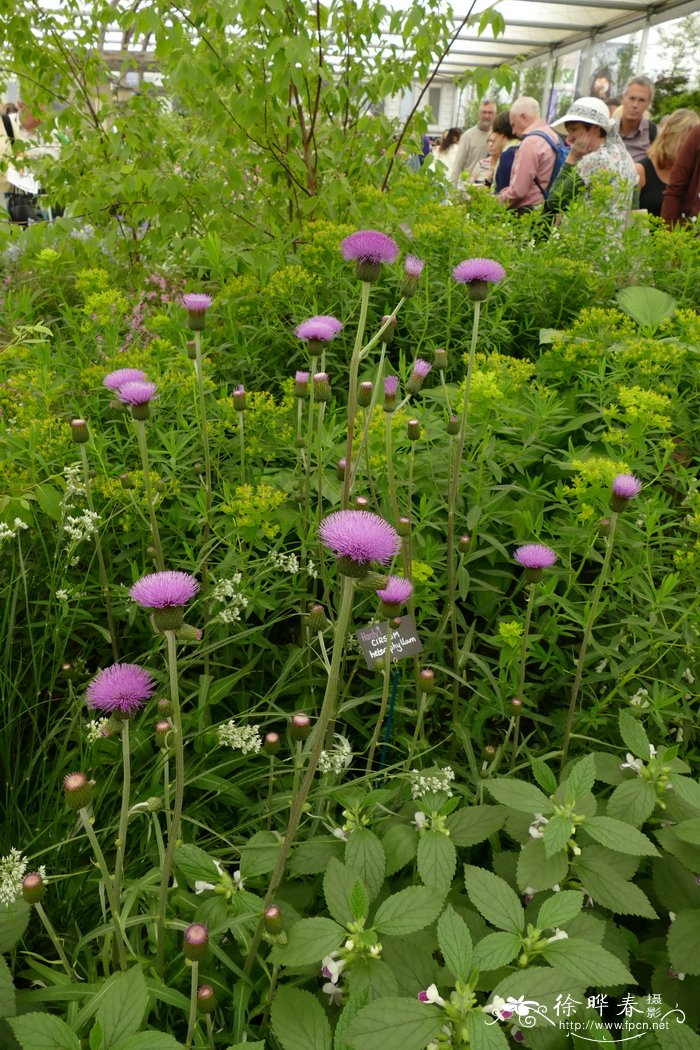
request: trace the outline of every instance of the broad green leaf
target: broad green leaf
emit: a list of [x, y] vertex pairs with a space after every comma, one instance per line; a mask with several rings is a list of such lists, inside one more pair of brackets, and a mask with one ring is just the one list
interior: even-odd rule
[[423, 883], [428, 886], [435, 886], [447, 889], [455, 875], [457, 859], [456, 849], [450, 838], [441, 832], [430, 830], [420, 835], [417, 853], [417, 866], [419, 875]]
[[442, 909], [444, 893], [433, 887], [425, 887], [411, 886], [390, 896], [380, 904], [372, 924], [379, 933], [394, 936], [400, 936], [420, 930], [434, 921]]
[[652, 868], [655, 893], [663, 907], [669, 911], [678, 912], [686, 908], [695, 907], [698, 899], [698, 887], [693, 874], [674, 858], [666, 856], [654, 861]]
[[569, 938], [562, 940], [558, 940], [548, 945], [542, 953], [547, 962], [576, 978], [582, 978], [588, 986], [605, 987], [609, 985], [635, 983], [635, 978], [625, 966], [610, 952], [593, 942], [576, 938]]
[[584, 896], [581, 891], [563, 890], [544, 901], [540, 908], [537, 920], [535, 925], [541, 930], [553, 929], [564, 926], [577, 916], [583, 906]]
[[656, 838], [665, 851], [677, 859], [686, 867], [693, 871], [700, 871], [700, 848], [692, 844], [685, 842], [676, 835], [673, 827], [660, 828], [655, 832]]
[[335, 858], [330, 858], [323, 881], [323, 891], [327, 907], [332, 917], [343, 926], [348, 926], [353, 920], [350, 899], [354, 885], [358, 878], [357, 874]]
[[376, 1000], [359, 1011], [346, 1030], [345, 1039], [351, 1050], [425, 1050], [425, 1046], [437, 1035], [445, 1020], [443, 1012], [435, 1006], [423, 1003], [415, 999], [393, 997]]
[[474, 906], [487, 921], [498, 928], [513, 933], [522, 933], [525, 923], [524, 912], [518, 897], [513, 889], [503, 880], [487, 870], [473, 866], [465, 865], [465, 882], [467, 891]]
[[284, 1050], [332, 1050], [332, 1039], [330, 1025], [322, 1006], [310, 992], [290, 987], [282, 987], [277, 992], [270, 1008], [271, 1025], [275, 1036]]
[[551, 1014], [551, 1008], [559, 995], [565, 998], [567, 994], [576, 999], [581, 999], [586, 982], [578, 976], [572, 976], [557, 967], [531, 966], [508, 975], [499, 982], [493, 990], [491, 999], [497, 995], [503, 998], [522, 996], [547, 1005]]
[[523, 893], [527, 889], [536, 892], [552, 888], [563, 881], [566, 877], [569, 867], [568, 854], [562, 851], [548, 858], [545, 852], [544, 841], [540, 839], [534, 840], [530, 839], [522, 848], [518, 857], [517, 872], [517, 879], [518, 887]]
[[342, 840], [330, 836], [326, 837], [321, 836], [301, 843], [293, 850], [289, 864], [289, 870], [291, 874], [296, 876], [324, 872], [331, 858], [341, 859], [344, 851], [345, 845]]
[[557, 789], [557, 781], [554, 773], [543, 759], [537, 758], [533, 758], [530, 762], [534, 777], [541, 788], [548, 795], [552, 795]]
[[480, 843], [502, 828], [507, 816], [506, 810], [502, 806], [478, 805], [458, 809], [449, 815], [446, 822], [452, 842], [458, 847], [467, 847]]
[[532, 784], [517, 779], [501, 778], [485, 781], [485, 787], [499, 803], [517, 811], [532, 814], [541, 813], [545, 816], [553, 811], [553, 803], [545, 794]]
[[[139, 1032], [130, 1036], [124, 1041], [119, 1043], [115, 1050], [182, 1050], [183, 1045], [171, 1035], [153, 1030]], [[257, 1044], [246, 1044], [246, 1050], [250, 1050]]]
[[255, 1041], [253, 1042], [237, 1043], [226, 1048], [226, 1050], [266, 1050], [264, 1041]]
[[220, 872], [215, 862], [205, 851], [194, 845], [184, 844], [176, 847], [174, 858], [175, 866], [192, 887], [196, 881], [208, 882], [217, 885], [221, 880]]
[[572, 836], [574, 830], [574, 826], [571, 818], [555, 813], [544, 827], [543, 832], [543, 839], [546, 857], [550, 858], [565, 848], [567, 843]]
[[609, 909], [619, 915], [636, 915], [648, 918], [657, 918], [656, 913], [646, 895], [634, 883], [627, 881], [611, 868], [601, 864], [593, 866], [587, 864], [585, 855], [577, 859], [574, 868], [587, 894], [589, 894], [595, 903]]
[[148, 1001], [148, 993], [145, 980], [140, 967], [136, 966], [124, 973], [119, 974], [110, 984], [108, 992], [101, 1001], [96, 1013], [96, 1020], [102, 1024], [105, 1050], [112, 1050], [117, 1044], [138, 1031], [143, 1021]]
[[248, 879], [255, 876], [268, 873], [273, 870], [278, 859], [281, 846], [279, 839], [274, 833], [266, 831], [255, 832], [241, 850], [240, 869], [241, 875]]
[[596, 766], [593, 754], [589, 754], [577, 762], [576, 762], [570, 771], [566, 780], [566, 790], [572, 802], [577, 801], [592, 791], [596, 777]]
[[673, 314], [678, 304], [674, 298], [665, 292], [650, 286], [637, 285], [618, 290], [616, 298], [622, 310], [641, 326], [655, 328], [659, 326]]
[[377, 896], [383, 884], [386, 865], [386, 858], [384, 849], [378, 837], [368, 829], [362, 828], [351, 832], [346, 844], [345, 855], [345, 864], [359, 875], [368, 893], [371, 901]]
[[369, 1001], [369, 995], [367, 991], [362, 991], [352, 996], [342, 1010], [335, 1027], [333, 1044], [334, 1050], [351, 1050], [345, 1039], [345, 1034], [351, 1022], [363, 1007], [367, 1005]]
[[678, 1019], [674, 1016], [667, 1028], [657, 1028], [654, 1033], [661, 1050], [700, 1050], [700, 1038], [688, 1024], [678, 1024], [674, 1022]]
[[16, 1038], [23, 1050], [80, 1050], [80, 1041], [78, 1037], [68, 1025], [57, 1016], [46, 1013], [34, 1012], [7, 1020]]
[[4, 958], [0, 957], [0, 1018], [7, 1018], [14, 1017], [16, 1012], [16, 998], [12, 975]]
[[646, 762], [650, 759], [650, 744], [646, 733], [639, 720], [628, 711], [623, 709], [619, 716], [619, 726], [620, 734], [626, 746], [632, 754]]
[[399, 989], [397, 980], [389, 965], [382, 959], [363, 957], [354, 961], [347, 975], [349, 994], [351, 999], [358, 995], [366, 993], [369, 1001], [399, 995]]
[[63, 513], [62, 508], [63, 494], [52, 485], [48, 483], [43, 483], [36, 486], [35, 491], [36, 498], [39, 505], [44, 513], [55, 521], [60, 521]]
[[651, 782], [638, 778], [624, 782], [616, 787], [609, 799], [607, 809], [607, 815], [615, 819], [624, 820], [638, 829], [650, 816], [656, 805], [656, 792]]
[[367, 916], [369, 908], [369, 900], [368, 895], [361, 880], [356, 877], [355, 882], [352, 888], [350, 899], [350, 907], [353, 919], [357, 922], [364, 921]]
[[466, 1023], [470, 1050], [508, 1050], [509, 1043], [499, 1023], [492, 1016], [485, 1014], [481, 1011], [472, 1009], [468, 1013]]
[[418, 833], [414, 827], [403, 824], [393, 824], [381, 840], [384, 847], [386, 856], [386, 876], [390, 877], [408, 864], [416, 855], [418, 843]]
[[22, 937], [28, 924], [31, 908], [24, 900], [20, 899], [9, 905], [0, 906], [0, 955], [11, 951]]
[[686, 776], [674, 773], [669, 773], [669, 780], [678, 797], [689, 803], [695, 808], [700, 810], [700, 783]]
[[500, 932], [490, 934], [480, 940], [474, 948], [474, 965], [479, 971], [496, 970], [510, 963], [520, 951], [522, 944], [520, 936], [514, 933]]
[[381, 936], [382, 957], [391, 968], [396, 978], [399, 990], [398, 994], [410, 997], [415, 996], [417, 989], [426, 989], [433, 983], [437, 984], [441, 979], [440, 968], [433, 956], [435, 948], [435, 937], [432, 926], [412, 934], [398, 937]]
[[298, 920], [289, 931], [287, 944], [278, 949], [277, 957], [284, 966], [302, 966], [320, 962], [324, 957], [337, 949], [347, 935], [343, 927], [330, 919], [323, 917]]
[[700, 908], [679, 911], [670, 926], [667, 937], [669, 956], [672, 968], [676, 971], [695, 975], [700, 975]]
[[90, 1050], [103, 1050], [104, 1044], [104, 1035], [101, 1023], [102, 1022], [96, 1021], [92, 1026], [89, 1033], [89, 1044]]
[[700, 817], [679, 822], [673, 826], [672, 830], [674, 834], [684, 842], [697, 846], [700, 846]]
[[472, 968], [472, 942], [470, 933], [466, 923], [458, 913], [448, 904], [438, 921], [437, 928], [438, 944], [446, 966], [457, 980], [466, 983]]
[[587, 819], [583, 826], [587, 834], [609, 849], [619, 852], [636, 856], [648, 855], [659, 856], [658, 851], [649, 838], [637, 829], [622, 821], [609, 817], [593, 817]]

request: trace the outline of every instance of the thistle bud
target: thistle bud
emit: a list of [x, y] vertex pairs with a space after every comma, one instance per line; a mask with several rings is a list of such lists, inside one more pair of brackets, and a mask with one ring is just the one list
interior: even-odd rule
[[337, 463], [337, 475], [339, 480], [343, 480], [345, 475], [346, 465], [346, 458], [340, 458]]
[[384, 315], [382, 318], [382, 327], [387, 326], [382, 336], [382, 340], [386, 345], [390, 345], [393, 341], [395, 336], [397, 320], [394, 315]]
[[187, 355], [190, 360], [196, 360], [196, 345], [194, 340], [187, 340]]
[[401, 295], [406, 298], [410, 298], [414, 296], [417, 290], [421, 273], [425, 265], [424, 261], [412, 255], [407, 255], [405, 262], [405, 272], [403, 281], [401, 287]]
[[77, 677], [77, 672], [74, 666], [70, 663], [64, 663], [61, 667], [61, 674], [63, 678], [67, 681], [75, 681]]
[[599, 534], [603, 536], [609, 536], [611, 522], [609, 518], [604, 518], [599, 521], [598, 528]]
[[419, 687], [421, 691], [426, 693], [435, 691], [435, 674], [433, 670], [426, 668], [420, 670], [419, 675]]
[[296, 397], [302, 399], [307, 396], [309, 389], [309, 372], [305, 371], [297, 371], [295, 375], [295, 388], [294, 393]]
[[160, 749], [164, 748], [168, 746], [168, 737], [173, 728], [170, 722], [166, 720], [159, 720], [155, 726], [155, 740], [156, 746]]
[[355, 508], [359, 510], [366, 510], [369, 505], [369, 500], [365, 497], [361, 496], [357, 496], [354, 501]]
[[154, 487], [156, 492], [161, 493], [165, 491], [166, 487], [165, 482], [161, 479], [159, 479], [155, 482]]
[[292, 739], [296, 741], [303, 741], [308, 737], [311, 727], [311, 722], [309, 716], [301, 711], [292, 716], [290, 724], [290, 730]]
[[203, 629], [184, 623], [176, 632], [177, 638], [183, 641], [198, 642], [202, 640], [203, 634]]
[[71, 809], [75, 810], [79, 810], [87, 806], [91, 802], [93, 794], [93, 784], [82, 772], [75, 772], [66, 776], [63, 781], [64, 795], [66, 802]]
[[432, 367], [430, 363], [420, 359], [415, 360], [412, 373], [407, 382], [405, 389], [408, 394], [417, 394], [421, 389], [425, 379], [429, 373]]
[[459, 537], [458, 542], [458, 547], [461, 553], [465, 553], [469, 549], [471, 542], [470, 536], [465, 534]]
[[235, 388], [233, 395], [233, 403], [234, 409], [238, 412], [243, 412], [246, 408], [246, 395], [244, 386], [242, 384]]
[[210, 1014], [217, 1008], [217, 997], [214, 989], [210, 984], [205, 984], [198, 987], [196, 994], [197, 1006], [198, 1011], [203, 1014]]
[[122, 489], [127, 490], [133, 489], [135, 487], [130, 475], [126, 473], [119, 475], [119, 480], [121, 484]]
[[156, 705], [159, 718], [169, 718], [173, 712], [173, 706], [171, 700], [168, 698], [163, 697], [158, 700]]
[[34, 872], [26, 875], [22, 882], [22, 898], [29, 904], [37, 904], [42, 900], [46, 892], [46, 886], [42, 875], [38, 872]]
[[358, 405], [362, 407], [367, 407], [371, 404], [373, 391], [373, 383], [368, 381], [360, 383], [358, 390]]
[[310, 603], [309, 608], [309, 618], [308, 622], [310, 631], [317, 633], [324, 630], [328, 625], [329, 621], [326, 615], [323, 605], [316, 603]]
[[419, 439], [421, 434], [421, 427], [420, 422], [416, 419], [410, 419], [407, 423], [407, 435], [410, 441], [414, 441]]
[[496, 752], [496, 748], [492, 745], [486, 745], [484, 749], [484, 754], [487, 759], [490, 759], [494, 757]]
[[446, 425], [446, 431], [448, 435], [453, 436], [458, 434], [460, 429], [460, 419], [456, 416], [451, 416], [448, 421]]
[[445, 371], [447, 367], [448, 357], [446, 349], [442, 348], [439, 348], [434, 351], [434, 365], [440, 372]]
[[71, 432], [72, 438], [75, 443], [84, 443], [88, 442], [89, 438], [87, 422], [83, 419], [75, 419], [71, 421]]
[[399, 381], [397, 376], [389, 376], [384, 379], [384, 391], [385, 395], [383, 409], [385, 412], [390, 413], [394, 411], [396, 403], [396, 397]]
[[510, 700], [510, 707], [514, 714], [520, 714], [522, 710], [523, 704], [522, 699], [515, 697]]
[[319, 402], [326, 402], [331, 400], [332, 396], [328, 374], [324, 372], [314, 374], [313, 378], [314, 386], [314, 399]]
[[264, 910], [264, 924], [266, 932], [270, 934], [277, 935], [283, 931], [284, 927], [284, 921], [281, 910], [278, 906], [273, 904]]
[[205, 955], [207, 950], [209, 937], [207, 925], [195, 923], [189, 926], [185, 931], [184, 936], [183, 951], [185, 958], [191, 961], [200, 961]]
[[407, 537], [410, 535], [411, 527], [411, 521], [409, 517], [401, 516], [396, 523], [396, 531], [400, 537]]
[[263, 750], [270, 756], [276, 755], [279, 751], [281, 746], [281, 742], [279, 734], [273, 731], [269, 731], [265, 736], [263, 742]]

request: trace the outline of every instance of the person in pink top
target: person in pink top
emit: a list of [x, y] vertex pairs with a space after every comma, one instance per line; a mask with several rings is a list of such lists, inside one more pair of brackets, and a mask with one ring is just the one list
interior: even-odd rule
[[543, 132], [554, 143], [560, 142], [558, 136], [540, 116], [539, 103], [533, 97], [523, 96], [514, 101], [510, 110], [510, 119], [514, 134], [522, 141], [516, 154], [509, 184], [498, 195], [500, 200], [509, 207], [522, 213], [543, 204], [544, 193], [549, 185], [554, 168], [556, 157], [555, 149], [541, 136], [529, 133], [536, 131]]

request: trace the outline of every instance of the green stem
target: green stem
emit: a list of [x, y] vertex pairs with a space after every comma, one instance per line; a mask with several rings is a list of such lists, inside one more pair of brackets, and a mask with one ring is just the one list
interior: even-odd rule
[[[30, 604], [27, 569], [24, 559], [21, 538], [21, 529], [18, 528], [16, 535], [18, 550], [18, 558], [25, 602], [26, 620], [29, 637], [31, 658], [34, 675], [33, 679], [34, 683], [39, 681], [39, 673], [37, 664], [36, 647], [33, 643], [31, 635], [32, 633], [32, 625], [35, 618], [32, 614], [32, 605]], [[10, 621], [14, 621], [14, 598], [13, 601], [13, 614]], [[9, 648], [5, 651], [9, 652]]]
[[175, 789], [173, 810], [161, 875], [158, 904], [157, 933], [157, 952], [156, 969], [162, 977], [165, 967], [165, 936], [167, 901], [170, 878], [175, 851], [180, 833], [181, 819], [183, 804], [185, 776], [184, 763], [184, 746], [179, 696], [176, 643], [175, 631], [169, 630], [165, 632], [167, 646], [167, 658], [169, 674], [175, 757]]
[[414, 757], [419, 737], [423, 740], [423, 726], [428, 694], [427, 692], [421, 692], [418, 713], [414, 733], [410, 747], [406, 765], [406, 770], [410, 772]]
[[397, 524], [400, 516], [400, 512], [398, 504], [393, 458], [393, 438], [392, 419], [393, 413], [385, 413], [385, 448], [389, 494], [395, 526]]
[[363, 347], [362, 343], [366, 324], [371, 283], [364, 280], [361, 284], [361, 296], [360, 315], [350, 367], [348, 399], [348, 420], [345, 458], [346, 462], [343, 489], [342, 507], [348, 509], [351, 487], [353, 446], [355, 421], [357, 410], [357, 387], [359, 367]]
[[116, 953], [120, 968], [125, 971], [127, 967], [125, 948], [121, 926], [119, 909], [114, 890], [113, 881], [86, 808], [79, 809], [79, 816], [90, 842], [103, 879], [112, 915], [112, 921], [115, 937]]
[[325, 402], [321, 402], [319, 408], [317, 424], [316, 475], [317, 473], [317, 526], [323, 515], [323, 450], [322, 446], [323, 438], [323, 422], [326, 404]]
[[129, 724], [129, 717], [124, 717], [122, 721], [122, 746], [123, 768], [121, 808], [117, 844], [117, 849], [114, 874], [114, 888], [116, 900], [120, 899], [123, 877], [125, 850], [128, 826], [131, 776], [130, 769]]
[[[116, 664], [119, 660], [116, 633], [105, 561], [101, 541], [99, 530], [94, 533], [95, 546], [105, 606], [113, 658]], [[86, 447], [85, 443], [80, 443], [79, 447], [83, 471], [86, 498], [89, 510], [94, 514], [95, 512]]]
[[[348, 629], [351, 617], [356, 579], [342, 576], [340, 606], [337, 619], [331, 663], [323, 703], [314, 732], [313, 742], [309, 755], [304, 778], [299, 791], [293, 795], [286, 835], [275, 867], [272, 873], [267, 893], [261, 909], [262, 913], [273, 903], [284, 873], [289, 853], [317, 770], [319, 758], [329, 729], [334, 721], [340, 682], [340, 673]], [[248, 978], [253, 967], [264, 929], [264, 923], [261, 917], [246, 959], [244, 974]]]
[[150, 475], [149, 461], [145, 425], [144, 420], [134, 420], [137, 434], [141, 457], [144, 482], [144, 488], [149, 514], [152, 544], [155, 549], [155, 560], [157, 569], [162, 572], [165, 567], [161, 541], [155, 513]]
[[[314, 423], [315, 388], [312, 374], [310, 380], [310, 392], [307, 425], [306, 453], [304, 496], [302, 512], [303, 532], [303, 557], [305, 566], [307, 556], [306, 547], [309, 537], [309, 521], [311, 501], [311, 482]], [[312, 359], [312, 370], [315, 365], [315, 359]]]
[[275, 757], [271, 754], [269, 758], [268, 789], [267, 806], [268, 813], [267, 820], [267, 827], [268, 831], [271, 830], [272, 824], [272, 809], [274, 789], [274, 771]]
[[440, 375], [443, 394], [444, 397], [448, 415], [448, 419], [452, 417], [452, 412], [448, 393], [444, 370], [441, 370]]
[[244, 485], [246, 474], [245, 446], [244, 433], [244, 412], [238, 412], [239, 424], [239, 434], [240, 456], [240, 469], [241, 481]]
[[71, 980], [75, 980], [75, 975], [68, 959], [59, 940], [55, 930], [41, 903], [37, 902], [34, 907], [42, 923], [58, 954], [62, 964], [67, 974]]
[[[518, 691], [517, 698], [522, 705], [524, 701], [524, 692], [528, 638], [534, 604], [536, 586], [534, 582], [528, 585], [528, 597], [521, 648]], [[515, 714], [513, 732], [513, 738], [511, 764], [511, 771], [515, 766], [518, 749], [520, 722], [522, 708], [518, 708]]]
[[618, 516], [617, 512], [612, 512], [609, 532], [606, 542], [606, 547], [603, 564], [597, 581], [593, 598], [584, 628], [581, 646], [577, 662], [575, 677], [571, 693], [563, 737], [561, 767], [565, 764], [568, 751], [587, 652], [604, 584], [609, 570], [612, 554], [614, 537]]
[[203, 541], [203, 546], [206, 546], [210, 524], [212, 501], [212, 482], [211, 463], [203, 375], [203, 364], [201, 344], [201, 331], [194, 331], [195, 349], [195, 363], [202, 446], [203, 450], [205, 470], [205, 525], [206, 535]]
[[362, 454], [365, 448], [367, 441], [372, 418], [381, 390], [383, 365], [386, 349], [386, 344], [382, 343], [380, 358], [374, 383], [371, 402], [365, 414], [364, 424], [355, 462], [352, 472], [351, 487], [354, 486]]
[[210, 1014], [206, 1014], [206, 1020], [207, 1034], [208, 1044], [209, 1050], [215, 1050], [215, 1044], [213, 1024], [212, 1018]]
[[386, 639], [383, 670], [383, 687], [379, 713], [371, 741], [367, 759], [366, 770], [367, 775], [371, 773], [375, 753], [380, 737], [388, 704], [391, 664], [391, 638], [392, 632], [390, 620], [384, 624]]
[[170, 795], [170, 764], [168, 751], [164, 749], [163, 770], [164, 806], [166, 821], [166, 831], [168, 835], [170, 834], [171, 820]]
[[198, 970], [199, 965], [197, 960], [191, 961], [191, 981], [190, 1002], [187, 1034], [185, 1044], [186, 1050], [190, 1050], [192, 1043], [196, 1023], [197, 1013]]

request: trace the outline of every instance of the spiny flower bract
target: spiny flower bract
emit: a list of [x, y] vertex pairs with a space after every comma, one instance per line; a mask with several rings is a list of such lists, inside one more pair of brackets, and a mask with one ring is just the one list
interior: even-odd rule
[[166, 570], [144, 576], [133, 585], [130, 590], [130, 597], [138, 604], [145, 608], [161, 609], [173, 607], [183, 606], [195, 596], [199, 589], [199, 584], [193, 576], [183, 571]]
[[342, 510], [331, 514], [322, 521], [319, 530], [320, 541], [339, 557], [344, 557], [360, 565], [365, 565], [373, 561], [387, 565], [400, 549], [400, 539], [395, 529], [378, 515], [364, 510]]
[[92, 679], [86, 690], [86, 699], [89, 706], [97, 710], [111, 713], [117, 711], [123, 714], [129, 714], [137, 710], [153, 695], [155, 684], [150, 674], [138, 665], [117, 663], [102, 670]]

